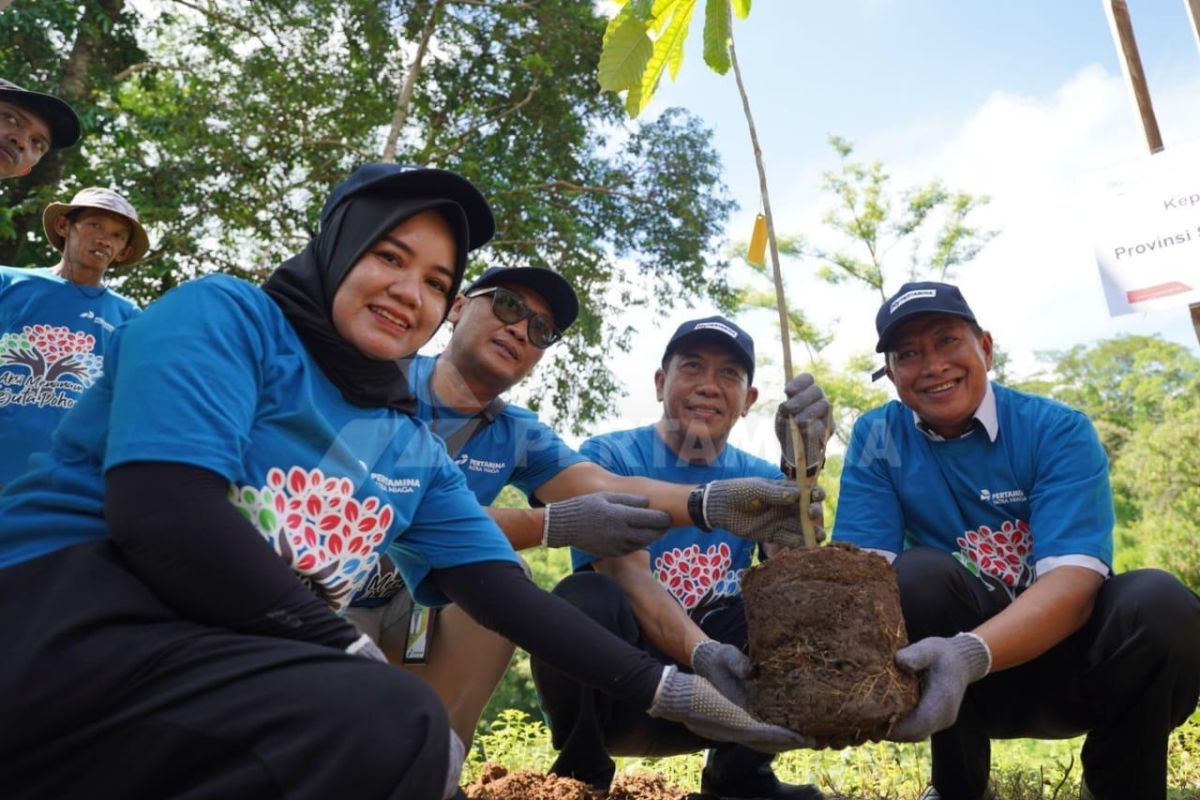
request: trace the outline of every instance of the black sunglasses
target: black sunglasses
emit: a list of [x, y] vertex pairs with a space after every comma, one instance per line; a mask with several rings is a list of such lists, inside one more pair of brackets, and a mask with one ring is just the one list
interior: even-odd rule
[[561, 339], [562, 333], [550, 316], [532, 311], [520, 294], [501, 287], [490, 287], [468, 294], [469, 299], [492, 294], [492, 310], [496, 317], [506, 324], [515, 324], [529, 318], [527, 340], [537, 349], [546, 349]]

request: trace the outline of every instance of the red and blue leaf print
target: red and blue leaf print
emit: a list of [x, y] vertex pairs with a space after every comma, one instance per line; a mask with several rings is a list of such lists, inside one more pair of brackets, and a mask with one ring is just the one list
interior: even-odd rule
[[379, 547], [384, 543], [395, 515], [390, 505], [373, 496], [362, 503], [353, 497], [354, 486], [350, 479], [327, 477], [319, 469], [307, 470], [295, 466], [286, 471], [276, 467], [267, 471], [265, 487], [230, 487], [230, 500], [272, 545], [281, 558], [292, 567], [302, 581], [336, 610], [343, 608], [372, 573], [380, 557]]

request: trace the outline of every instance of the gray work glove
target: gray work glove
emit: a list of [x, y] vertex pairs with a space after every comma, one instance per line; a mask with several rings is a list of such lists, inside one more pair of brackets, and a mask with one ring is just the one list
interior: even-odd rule
[[646, 497], [610, 492], [597, 492], [546, 505], [542, 544], [549, 547], [571, 546], [600, 558], [618, 557], [645, 548], [664, 534], [671, 525], [669, 513], [648, 508], [649, 502]]
[[898, 651], [894, 658], [899, 667], [921, 675], [921, 696], [916, 708], [896, 724], [888, 738], [897, 741], [913, 742], [922, 740], [955, 724], [966, 687], [989, 673], [991, 665], [991, 653], [983, 638], [971, 633], [961, 633], [951, 638], [927, 637]]
[[736, 647], [710, 639], [699, 642], [693, 649], [691, 655], [691, 665], [694, 673], [708, 680], [725, 697], [740, 707], [745, 707], [746, 702], [744, 684], [751, 671], [750, 659]]
[[[790, 547], [804, 547], [804, 539], [799, 517], [801, 490], [793, 481], [745, 478], [713, 481], [705, 485], [702, 503], [703, 527], [724, 529], [740, 537], [764, 543], [774, 543]], [[826, 535], [820, 524], [823, 520], [823, 510], [819, 502], [824, 498], [824, 492], [814, 488], [810, 498], [809, 515], [815, 522], [818, 542], [823, 541]]]
[[371, 638], [365, 633], [359, 636], [355, 641], [345, 648], [345, 652], [351, 655], [354, 655], [387, 664], [389, 663], [387, 657]]
[[786, 729], [761, 722], [725, 697], [708, 681], [702, 677], [681, 672], [673, 666], [667, 666], [663, 672], [654, 701], [647, 712], [650, 716], [667, 719], [684, 725], [695, 734], [713, 741], [736, 743], [766, 753], [775, 753], [798, 748], [815, 746], [813, 741]]
[[784, 390], [787, 399], [779, 405], [775, 421], [776, 434], [781, 446], [783, 460], [786, 465], [795, 466], [797, 462], [794, 456], [790, 431], [787, 423], [789, 418], [794, 419], [798, 425], [805, 451], [805, 463], [809, 474], [814, 474], [824, 463], [826, 443], [833, 431], [832, 407], [824, 393], [810, 373], [801, 373], [787, 383]]

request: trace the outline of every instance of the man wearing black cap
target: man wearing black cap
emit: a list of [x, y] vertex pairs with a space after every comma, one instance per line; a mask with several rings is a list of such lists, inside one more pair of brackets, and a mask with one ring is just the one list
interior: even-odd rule
[[911, 645], [897, 653], [897, 662], [923, 677], [919, 706], [893, 730], [893, 739], [910, 742], [932, 737], [932, 786], [924, 797], [964, 800], [989, 797], [990, 738], [1088, 736], [1082, 752], [1084, 797], [1162, 800], [1166, 795], [1167, 735], [1195, 709], [1200, 686], [1200, 599], [1170, 574], [1155, 569], [1112, 574], [1113, 510], [1106, 455], [1087, 416], [1058, 403], [989, 382], [994, 346], [957, 288], [940, 282], [907, 283], [881, 306], [876, 319], [878, 345], [899, 398], [857, 420], [846, 456], [834, 538], [875, 550], [894, 563]]
[[[417, 402], [414, 413], [440, 435], [480, 503], [488, 507], [507, 484], [519, 488], [536, 507], [529, 509], [487, 509], [516, 548], [573, 546], [595, 555], [614, 556], [639, 550], [663, 534], [671, 524], [686, 525], [703, 515], [702, 500], [707, 497], [709, 518], [745, 537], [799, 539], [798, 489], [758, 479], [717, 481], [698, 486], [692, 477], [677, 485], [639, 477], [614, 475], [575, 452], [530, 410], [503, 402], [502, 395], [525, 378], [579, 314], [579, 302], [569, 282], [553, 271], [536, 268], [490, 268], [455, 299], [448, 316], [455, 329], [445, 350], [437, 357], [417, 356], [408, 363], [408, 385]], [[385, 563], [348, 616], [376, 640], [394, 663], [401, 663], [431, 684], [446, 704], [455, 730], [469, 743], [479, 717], [508, 666], [514, 645], [474, 622], [455, 606], [439, 609], [432, 637], [414, 637], [428, 648], [426, 653], [410, 646], [410, 634], [426, 630], [429, 618], [402, 593], [385, 606], [370, 608], [372, 599], [395, 596], [399, 575]]]
[[7, 80], [0, 79], [0, 179], [26, 176], [43, 156], [52, 149], [71, 147], [80, 138], [80, 122], [69, 105], [57, 97], [27, 90]]
[[[669, 665], [703, 674], [718, 662], [731, 673], [745, 678], [749, 670], [746, 624], [741, 594], [741, 578], [754, 556], [755, 542], [737, 537], [703, 514], [697, 521], [677, 525], [648, 547], [621, 557], [598, 558], [575, 548], [572, 553], [575, 573], [562, 581], [554, 591], [629, 642]], [[729, 433], [755, 402], [753, 339], [728, 318], [710, 317], [684, 322], [671, 337], [653, 381], [664, 412], [656, 424], [594, 437], [583, 444], [580, 452], [616, 474], [692, 484], [748, 476], [771, 480], [781, 479], [780, 469], [727, 443]], [[676, 725], [660, 721], [583, 685], [535, 658], [532, 671], [559, 753], [551, 772], [574, 777], [606, 790], [615, 770], [610, 754], [663, 756], [711, 748], [700, 790], [719, 798], [783, 798], [817, 800], [824, 796], [816, 787], [782, 784], [769, 766], [773, 756], [736, 745], [717, 745]], [[740, 685], [719, 686], [730, 696], [740, 698]], [[819, 520], [820, 505], [813, 505], [812, 514]]]

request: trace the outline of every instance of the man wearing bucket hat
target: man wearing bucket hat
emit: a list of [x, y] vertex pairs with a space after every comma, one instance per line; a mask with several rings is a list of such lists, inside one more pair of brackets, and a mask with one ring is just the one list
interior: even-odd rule
[[[502, 395], [525, 378], [579, 316], [579, 300], [566, 278], [546, 268], [493, 268], [488, 269], [456, 298], [447, 317], [455, 327], [446, 349], [436, 357], [417, 356], [408, 363], [408, 386], [417, 400], [416, 414], [441, 437], [481, 505], [489, 506], [507, 484], [527, 495], [534, 509], [487, 509], [516, 549], [573, 546], [594, 555], [609, 557], [639, 551], [674, 525], [692, 525], [701, 504], [688, 502], [696, 482], [673, 484], [630, 475], [616, 475], [575, 452], [530, 410], [503, 401]], [[485, 706], [512, 658], [513, 644], [477, 624], [455, 605], [439, 609], [430, 634], [419, 640], [426, 649], [408, 647], [411, 630], [429, 630], [430, 616], [394, 585], [400, 578], [385, 562], [348, 616], [378, 641], [394, 663], [401, 663], [431, 684], [443, 699], [461, 739], [469, 741]], [[739, 480], [710, 481], [698, 493], [708, 492], [712, 517], [724, 520], [722, 526], [747, 536], [800, 536], [796, 510], [799, 494], [795, 488], [738, 475]], [[754, 512], [731, 513], [755, 504]], [[376, 598], [392, 597], [385, 607]]]
[[58, 264], [48, 269], [25, 269], [0, 266], [0, 487], [24, 471], [29, 454], [47, 449], [52, 432], [63, 416], [103, 372], [105, 355], [115, 327], [139, 313], [136, 304], [102, 285], [109, 266], [130, 264], [141, 258], [149, 248], [147, 236], [133, 207], [120, 194], [104, 188], [88, 188], [77, 193], [70, 203], [50, 203], [43, 215], [44, 230], [50, 243], [63, 254]]
[[1077, 410], [988, 381], [994, 346], [957, 287], [939, 282], [906, 283], [880, 307], [876, 320], [878, 347], [899, 398], [857, 420], [846, 455], [834, 537], [880, 552], [894, 564], [910, 644], [896, 655], [898, 664], [922, 676], [919, 706], [892, 730], [896, 741], [932, 740], [932, 781], [925, 799], [971, 800], [993, 797], [989, 784], [990, 738], [1087, 736], [1082, 752], [1084, 797], [1165, 799], [1167, 736], [1194, 711], [1200, 689], [1200, 599], [1169, 573], [1151, 569], [1112, 573], [1114, 515], [1106, 456], [1089, 419]]
[[[747, 629], [741, 590], [742, 575], [751, 565], [756, 545], [708, 517], [676, 524], [666, 534], [643, 549], [624, 556], [599, 558], [577, 549], [571, 551], [574, 571], [554, 591], [622, 638], [672, 667], [710, 675], [718, 664], [731, 680], [718, 686], [731, 697], [742, 697], [740, 679], [748, 676]], [[754, 340], [730, 319], [715, 316], [683, 322], [668, 341], [654, 381], [663, 416], [654, 424], [592, 437], [581, 446], [582, 453], [612, 473], [694, 485], [753, 476], [767, 485], [782, 478], [779, 467], [728, 444], [729, 432], [756, 402]], [[667, 756], [710, 748], [700, 787], [705, 797], [786, 800], [820, 800], [824, 795], [816, 786], [782, 784], [771, 767], [772, 755], [735, 744], [717, 744], [678, 725], [653, 718], [626, 703], [605, 696], [536, 658], [532, 660], [533, 675], [559, 754], [551, 770], [607, 789], [616, 769], [611, 756]], [[813, 504], [809, 514], [820, 521], [820, 504]], [[811, 402], [825, 402], [818, 389]]]
[[26, 176], [49, 150], [73, 146], [80, 137], [80, 123], [75, 113], [67, 103], [54, 96], [27, 90], [5, 79], [0, 79], [0, 179]]

